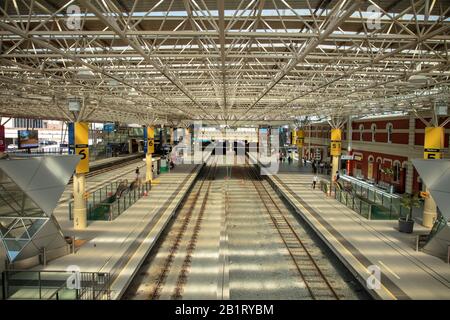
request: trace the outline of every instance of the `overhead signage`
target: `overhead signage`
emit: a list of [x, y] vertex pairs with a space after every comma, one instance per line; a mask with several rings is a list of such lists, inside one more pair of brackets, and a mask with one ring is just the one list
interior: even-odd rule
[[427, 127], [425, 128], [424, 151], [424, 159], [442, 159], [442, 152], [444, 148], [444, 127]]
[[105, 123], [103, 126], [103, 131], [108, 132], [113, 132], [115, 128], [115, 124], [113, 123]]

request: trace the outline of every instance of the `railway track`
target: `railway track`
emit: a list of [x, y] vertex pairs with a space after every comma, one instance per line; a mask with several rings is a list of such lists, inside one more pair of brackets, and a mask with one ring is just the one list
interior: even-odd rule
[[[88, 178], [104, 173], [117, 169], [127, 166], [134, 163], [142, 163], [141, 157], [134, 159], [117, 163], [116, 164], [104, 167], [91, 171], [86, 174], [86, 178]], [[72, 184], [73, 180], [72, 176], [67, 184]], [[134, 170], [135, 169], [133, 169], [125, 173], [128, 173]]]
[[[281, 280], [278, 297], [295, 297], [299, 299], [347, 299], [345, 288], [319, 250], [315, 247], [315, 243], [298, 224], [280, 197], [273, 194], [273, 190], [249, 164], [233, 166], [232, 197], [227, 194], [227, 183], [221, 184], [220, 180], [228, 177], [223, 175], [225, 168], [213, 161], [204, 167], [192, 189], [156, 251], [147, 257], [126, 296], [132, 299], [180, 299], [204, 297], [230, 298], [230, 292], [236, 297], [261, 297], [255, 286], [263, 290], [265, 285]], [[222, 237], [222, 231], [229, 237], [231, 251], [226, 250], [226, 258], [208, 258], [211, 252], [210, 245], [216, 244], [216, 237]], [[247, 204], [249, 200], [261, 203], [250, 216], [250, 221], [242, 210], [251, 210]], [[255, 267], [254, 274], [243, 275], [237, 271], [253, 263]], [[279, 258], [267, 257], [260, 257], [262, 247], [267, 252], [272, 252]], [[247, 229], [256, 222], [262, 228], [254, 232]], [[231, 228], [226, 228], [228, 214], [232, 214]], [[271, 270], [272, 263], [275, 267], [282, 260], [288, 262]], [[268, 238], [277, 243], [273, 245], [265, 245]], [[211, 269], [204, 279], [201, 270]], [[249, 253], [244, 256], [235, 249], [242, 247], [243, 252]], [[218, 209], [220, 201], [224, 205], [222, 214]], [[247, 243], [243, 231], [252, 237]], [[256, 267], [261, 264], [269, 264], [267, 269]], [[237, 201], [230, 209], [228, 201]], [[215, 232], [210, 236], [205, 236], [202, 230], [207, 233]], [[224, 285], [229, 291], [224, 297]], [[242, 227], [235, 225], [242, 222], [246, 226]], [[213, 223], [218, 220], [222, 221], [218, 226]], [[289, 283], [282, 283], [286, 279], [291, 279]], [[219, 179], [218, 183], [214, 183], [214, 179]], [[281, 271], [285, 276], [279, 276]]]
[[342, 297], [332, 285], [319, 266], [305, 244], [300, 238], [284, 212], [281, 208], [281, 204], [273, 197], [254, 168], [247, 164], [250, 169], [249, 172], [250, 178], [268, 214], [273, 225], [279, 234], [293, 261], [299, 274], [305, 285], [312, 299], [316, 300], [327, 299], [333, 299], [338, 300]]
[[[186, 231], [191, 223], [195, 220], [195, 224], [187, 245], [184, 258], [177, 276], [176, 284], [171, 295], [171, 299], [182, 299], [184, 285], [186, 284], [192, 259], [192, 255], [195, 249], [206, 205], [212, 182], [214, 179], [217, 167], [217, 162], [213, 165], [209, 165], [201, 175], [201, 183], [195, 188], [193, 196], [188, 198], [186, 204], [182, 207], [187, 207], [187, 212], [180, 212], [183, 220], [181, 227], [177, 230], [175, 238], [169, 249], [169, 253], [164, 262], [155, 284], [149, 298], [153, 300], [159, 299], [164, 286], [174, 263], [176, 257], [179, 252], [181, 242], [186, 236]], [[195, 218], [193, 213], [200, 200], [201, 202], [200, 211]]]

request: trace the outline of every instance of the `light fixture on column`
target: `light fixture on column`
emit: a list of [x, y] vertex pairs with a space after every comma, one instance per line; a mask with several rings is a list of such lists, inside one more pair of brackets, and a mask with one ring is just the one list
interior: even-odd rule
[[448, 107], [444, 100], [442, 101], [438, 100], [440, 101], [435, 101], [434, 107], [435, 113], [438, 116], [447, 116], [448, 114]]
[[74, 112], [79, 112], [81, 108], [81, 99], [77, 97], [69, 97], [68, 100], [68, 105], [69, 111]]

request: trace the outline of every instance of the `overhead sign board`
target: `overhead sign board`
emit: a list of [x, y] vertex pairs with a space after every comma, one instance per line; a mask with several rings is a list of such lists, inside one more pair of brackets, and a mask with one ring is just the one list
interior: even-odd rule
[[103, 126], [103, 131], [108, 132], [113, 132], [115, 128], [115, 124], [113, 123], [105, 123]]
[[444, 127], [425, 127], [424, 154], [424, 159], [442, 159], [442, 152], [444, 148]]

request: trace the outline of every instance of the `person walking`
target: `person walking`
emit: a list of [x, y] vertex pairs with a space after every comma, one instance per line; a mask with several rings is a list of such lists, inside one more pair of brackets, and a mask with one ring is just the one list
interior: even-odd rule
[[313, 178], [313, 180], [312, 184], [313, 190], [315, 190], [317, 182], [318, 182], [318, 177], [316, 173]]
[[135, 171], [135, 180], [139, 182], [140, 180], [140, 170], [138, 166]]

